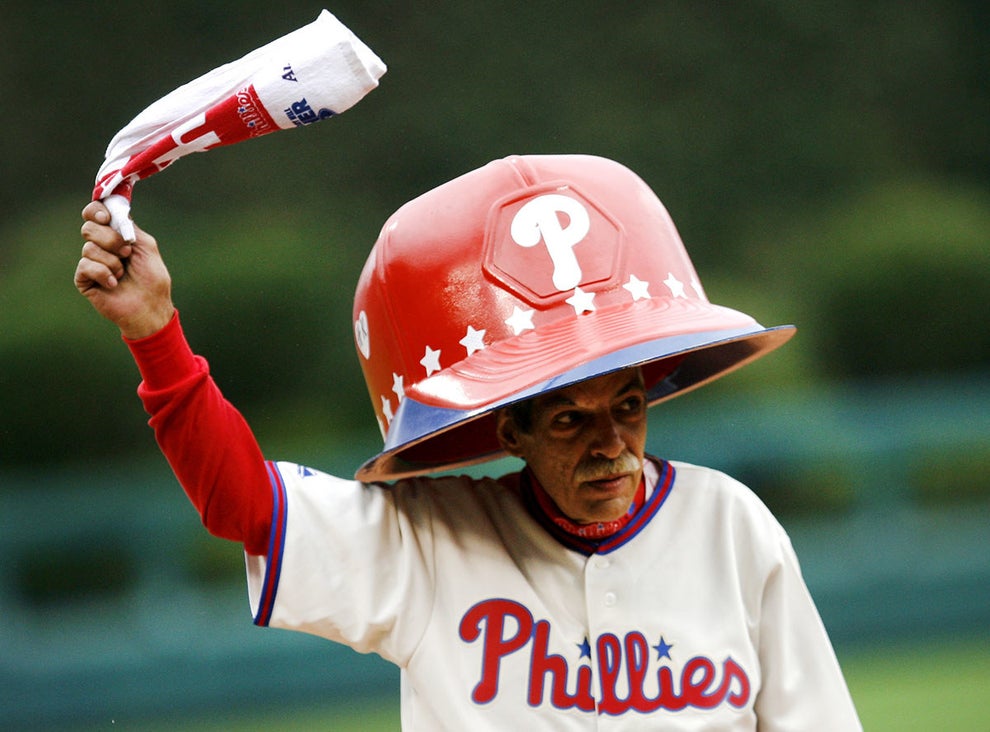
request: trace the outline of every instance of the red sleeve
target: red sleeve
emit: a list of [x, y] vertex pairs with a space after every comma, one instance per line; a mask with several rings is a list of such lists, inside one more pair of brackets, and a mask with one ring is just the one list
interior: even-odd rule
[[244, 543], [247, 553], [266, 555], [272, 519], [273, 497], [264, 458], [250, 428], [240, 413], [224, 397], [210, 375], [207, 361], [191, 351], [176, 313], [171, 322], [159, 332], [139, 340], [125, 340], [138, 366], [143, 380], [138, 389], [160, 447], [189, 498], [200, 513], [204, 524], [211, 534]]

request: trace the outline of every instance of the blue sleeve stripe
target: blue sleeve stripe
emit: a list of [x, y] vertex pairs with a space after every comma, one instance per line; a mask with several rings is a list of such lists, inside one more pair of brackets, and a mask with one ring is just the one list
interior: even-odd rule
[[285, 486], [277, 466], [272, 461], [265, 461], [273, 492], [273, 513], [265, 576], [257, 613], [253, 623], [260, 626], [267, 626], [271, 618], [280, 576], [284, 547], [287, 517], [287, 510]]

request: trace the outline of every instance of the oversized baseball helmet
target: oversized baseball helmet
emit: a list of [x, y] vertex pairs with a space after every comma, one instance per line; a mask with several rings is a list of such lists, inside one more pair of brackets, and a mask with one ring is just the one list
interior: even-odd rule
[[651, 405], [714, 380], [783, 344], [794, 332], [793, 326], [765, 328], [742, 312], [710, 304], [667, 210], [647, 185], [625, 166], [603, 158], [580, 155], [506, 157], [459, 177], [405, 204], [387, 220], [359, 279], [354, 302], [354, 326], [358, 355], [385, 443], [383, 451], [357, 470], [359, 480], [386, 480], [469, 465], [502, 455], [495, 431], [495, 411], [516, 401], [637, 364], [643, 368]]

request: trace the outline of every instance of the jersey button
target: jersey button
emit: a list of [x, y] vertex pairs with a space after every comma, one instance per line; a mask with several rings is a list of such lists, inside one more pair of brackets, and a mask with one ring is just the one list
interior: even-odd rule
[[610, 565], [610, 561], [608, 558], [601, 556], [596, 556], [594, 560], [594, 567], [597, 569], [607, 569]]
[[606, 592], [603, 597], [603, 602], [606, 607], [614, 607], [617, 601], [617, 595], [613, 592]]

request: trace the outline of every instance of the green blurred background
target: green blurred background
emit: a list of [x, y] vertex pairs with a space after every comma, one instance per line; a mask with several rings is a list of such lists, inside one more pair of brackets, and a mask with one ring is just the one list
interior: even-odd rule
[[[652, 451], [723, 467], [750, 483], [788, 527], [842, 661], [868, 671], [849, 677], [856, 698], [938, 709], [968, 712], [954, 729], [990, 730], [990, 715], [978, 695], [929, 699], [881, 679], [904, 670], [903, 644], [926, 650], [909, 666], [943, 681], [961, 652], [974, 689], [990, 687], [986, 658], [990, 602], [990, 421], [990, 134], [990, 7], [981, 2], [765, 2], [721, 4], [680, 1], [367, 3], [341, 0], [328, 7], [390, 66], [379, 89], [337, 120], [188, 158], [136, 187], [134, 217], [159, 239], [175, 281], [174, 295], [195, 348], [209, 358], [220, 386], [248, 417], [268, 455], [348, 474], [380, 444], [351, 342], [350, 301], [360, 268], [387, 214], [415, 195], [494, 158], [513, 153], [587, 152], [614, 158], [637, 170], [669, 207], [711, 298], [770, 323], [796, 322], [799, 336], [780, 352], [653, 415]], [[0, 554], [0, 728], [55, 728], [169, 716], [168, 726], [237, 705], [262, 716], [275, 708], [300, 710], [341, 697], [391, 703], [397, 695], [394, 673], [372, 660], [249, 625], [237, 549], [204, 536], [157, 452], [135, 395], [136, 372], [114, 329], [91, 312], [70, 281], [80, 250], [79, 217], [109, 139], [146, 105], [183, 83], [314, 19], [323, 5], [310, 2], [166, 3], [10, 1], [0, 7], [0, 98], [7, 121], [2, 148], [4, 217], [0, 218]], [[945, 663], [925, 663], [949, 648]]]

